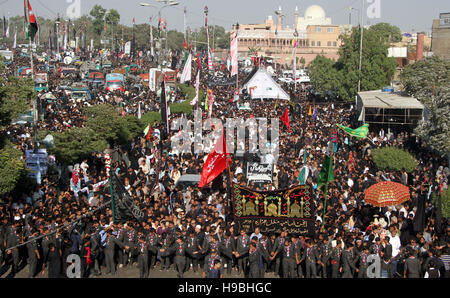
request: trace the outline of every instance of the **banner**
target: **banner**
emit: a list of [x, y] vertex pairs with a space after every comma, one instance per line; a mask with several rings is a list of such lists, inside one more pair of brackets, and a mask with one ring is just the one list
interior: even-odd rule
[[226, 86], [235, 85], [236, 83], [236, 76], [228, 77], [222, 77], [210, 76], [210, 79], [207, 81], [209, 85], [213, 87], [218, 86]]
[[238, 231], [242, 228], [248, 231], [251, 231], [258, 226], [263, 233], [280, 233], [285, 230], [288, 234], [305, 235], [313, 235], [315, 223], [314, 204], [309, 185], [297, 186], [286, 190], [264, 191], [254, 191], [233, 183], [233, 208], [235, 221], [238, 225]]
[[233, 40], [232, 40], [230, 45], [231, 59], [231, 76], [237, 75], [238, 73], [238, 41], [237, 34]]
[[264, 180], [272, 180], [273, 164], [261, 164], [257, 162], [248, 162], [247, 165], [247, 179], [252, 178], [255, 180], [259, 179]]
[[137, 219], [141, 223], [144, 219], [145, 215], [140, 209], [134, 202], [130, 195], [113, 171], [110, 180], [111, 186], [112, 198], [114, 206], [114, 216], [115, 222], [124, 222], [127, 220]]
[[125, 43], [125, 45], [124, 54], [129, 55], [130, 55], [131, 49], [131, 42], [129, 41]]

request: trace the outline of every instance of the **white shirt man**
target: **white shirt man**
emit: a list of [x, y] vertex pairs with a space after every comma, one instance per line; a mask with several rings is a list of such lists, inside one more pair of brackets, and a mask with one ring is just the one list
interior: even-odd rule
[[397, 233], [398, 232], [394, 230], [390, 237], [390, 241], [389, 241], [392, 246], [392, 258], [396, 257], [400, 251], [401, 243], [400, 239]]

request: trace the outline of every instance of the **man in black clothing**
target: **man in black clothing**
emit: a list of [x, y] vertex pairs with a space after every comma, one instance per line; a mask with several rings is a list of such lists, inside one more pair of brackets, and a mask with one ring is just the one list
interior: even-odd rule
[[230, 275], [232, 271], [233, 250], [233, 245], [232, 241], [231, 234], [228, 230], [224, 236], [219, 246], [219, 250], [220, 254], [222, 256], [224, 263], [224, 267], [226, 263], [227, 274]]
[[154, 268], [156, 262], [158, 251], [158, 237], [155, 232], [155, 228], [151, 228], [148, 235], [147, 234], [146, 242], [148, 243], [149, 261], [149, 270]]
[[[46, 263], [45, 263], [48, 270], [48, 278], [60, 278], [61, 276], [61, 256], [59, 252], [53, 243], [49, 243], [49, 249], [48, 254], [46, 259]], [[42, 274], [44, 274], [44, 270], [42, 270]]]
[[302, 257], [302, 260], [305, 261], [306, 271], [306, 278], [316, 278], [317, 276], [316, 265], [319, 259], [319, 255], [317, 250], [315, 246], [313, 244], [312, 239], [307, 239], [306, 242], [306, 248]]
[[36, 273], [38, 262], [41, 258], [38, 247], [38, 245], [37, 241], [32, 239], [37, 238], [38, 232], [39, 231], [33, 230], [31, 235], [28, 239], [29, 243], [26, 244], [28, 255], [29, 273], [28, 278], [34, 278], [37, 272]]

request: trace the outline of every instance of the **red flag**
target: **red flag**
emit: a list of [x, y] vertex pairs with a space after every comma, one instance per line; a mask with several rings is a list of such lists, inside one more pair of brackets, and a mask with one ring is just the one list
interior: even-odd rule
[[286, 107], [285, 111], [282, 117], [280, 118], [285, 125], [289, 128], [289, 132], [291, 132], [291, 128], [290, 126], [289, 119], [288, 108]]
[[185, 39], [184, 38], [183, 44], [183, 48], [187, 50], [188, 49], [188, 45]]
[[209, 154], [202, 170], [201, 179], [198, 187], [201, 188], [203, 187], [212, 181], [224, 171], [228, 164], [231, 160], [226, 144], [224, 132], [222, 130], [222, 137], [218, 139], [218, 140], [213, 151]]
[[133, 24], [135, 24], [135, 17], [133, 17]]

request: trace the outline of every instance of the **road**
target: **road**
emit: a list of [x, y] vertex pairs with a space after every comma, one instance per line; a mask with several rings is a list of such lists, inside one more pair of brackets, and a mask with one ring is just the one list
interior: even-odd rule
[[[103, 274], [93, 278], [139, 278], [139, 270], [136, 262], [132, 265], [129, 265], [125, 267], [121, 268], [118, 267], [115, 275], [105, 274], [106, 270], [106, 267], [102, 267]], [[156, 268], [150, 271], [149, 278], [177, 278], [177, 272], [173, 268], [173, 266], [168, 270], [161, 271], [158, 263]], [[29, 268], [27, 264], [24, 268], [22, 264], [22, 268], [15, 276], [15, 278], [28, 278]], [[201, 278], [201, 273], [198, 272], [194, 273], [192, 269], [189, 271], [184, 273], [184, 278]], [[242, 274], [238, 275], [237, 271], [233, 270], [230, 276], [224, 272], [224, 278], [243, 278]], [[10, 277], [10, 268], [3, 268], [0, 273], [0, 278]], [[45, 271], [44, 275], [40, 274], [36, 275], [35, 278], [47, 278], [47, 271]], [[269, 273], [264, 277], [270, 278], [274, 278], [273, 273]]]

